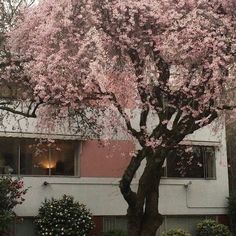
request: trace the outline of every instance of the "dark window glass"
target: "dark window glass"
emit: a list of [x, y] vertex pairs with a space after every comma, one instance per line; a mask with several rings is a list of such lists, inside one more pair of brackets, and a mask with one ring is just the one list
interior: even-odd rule
[[213, 147], [205, 147], [205, 174], [206, 178], [214, 178], [216, 177], [215, 160], [215, 151]]
[[167, 159], [165, 171], [167, 177], [177, 177], [200, 178], [215, 178], [215, 152], [214, 147], [204, 146], [193, 146], [192, 149], [191, 153], [187, 155], [182, 152], [177, 151], [173, 151], [172, 153]]
[[0, 174], [17, 174], [18, 172], [18, 153], [19, 143], [17, 139], [11, 138], [0, 138]]
[[75, 147], [74, 142], [66, 141], [57, 141], [49, 146], [45, 144], [41, 144], [38, 147], [36, 142], [32, 140], [24, 140], [21, 144], [21, 156], [20, 161], [21, 165], [21, 174], [30, 175], [74, 175]]
[[51, 174], [54, 175], [74, 175], [74, 166], [75, 157], [74, 159], [75, 153], [75, 144], [74, 146], [73, 142], [69, 142], [57, 141], [54, 148], [51, 148], [50, 151], [51, 162], [53, 166], [52, 165]]
[[39, 149], [37, 146], [37, 143], [32, 139], [25, 139], [21, 141], [20, 146], [20, 174], [25, 175], [49, 175], [50, 164], [49, 163], [49, 151], [47, 146], [45, 145], [41, 145]]
[[26, 218], [21, 218], [21, 220], [16, 220], [15, 225], [14, 223], [15, 229], [15, 233], [12, 235], [17, 236], [36, 236], [34, 221], [36, 219], [32, 218], [28, 218], [28, 217]]
[[76, 143], [72, 141], [57, 141], [50, 145], [38, 143], [35, 139], [30, 139], [4, 138], [0, 138], [0, 174], [7, 174], [36, 175], [68, 175], [72, 176], [75, 175], [75, 163], [76, 159], [75, 157]]

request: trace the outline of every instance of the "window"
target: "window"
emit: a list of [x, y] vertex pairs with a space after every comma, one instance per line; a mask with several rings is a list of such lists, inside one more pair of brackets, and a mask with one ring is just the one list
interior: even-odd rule
[[24, 235], [31, 236], [36, 236], [35, 227], [34, 222], [35, 218], [29, 217], [23, 217], [25, 218], [21, 218], [21, 221], [17, 220], [13, 223], [13, 228], [12, 226], [14, 233], [13, 232], [12, 236], [26, 236]]
[[124, 216], [104, 216], [103, 219], [103, 232], [107, 232], [113, 230], [121, 230], [127, 232], [127, 218]]
[[61, 141], [57, 140], [52, 145], [40, 144], [33, 139], [4, 138], [0, 138], [0, 174], [5, 174], [12, 173], [10, 174], [29, 175], [61, 175], [72, 176], [77, 175], [77, 152], [78, 144], [73, 141]]
[[[170, 156], [166, 160], [166, 164], [164, 168], [164, 177], [173, 177], [198, 178], [213, 179], [216, 177], [215, 168], [215, 148], [211, 146], [197, 146], [187, 147], [182, 145], [182, 152], [177, 150], [173, 151]], [[187, 148], [192, 150], [187, 154], [183, 150]]]
[[17, 140], [15, 139], [1, 139], [0, 142], [0, 173], [9, 174], [9, 173], [16, 174], [17, 174], [18, 170], [18, 147]]

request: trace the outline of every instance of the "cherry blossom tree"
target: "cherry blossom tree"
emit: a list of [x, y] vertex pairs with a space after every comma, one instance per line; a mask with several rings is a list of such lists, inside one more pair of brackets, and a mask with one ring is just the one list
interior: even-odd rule
[[[28, 112], [25, 112], [22, 108], [22, 97], [20, 96], [20, 92], [15, 80], [20, 74], [18, 75], [22, 69], [19, 61], [17, 58], [13, 58], [9, 49], [6, 45], [7, 33], [11, 27], [13, 27], [20, 18], [22, 16], [21, 11], [25, 8], [31, 6], [34, 2], [34, 0], [0, 0], [0, 87], [1, 85], [0, 94], [1, 101], [0, 104], [0, 110], [4, 110], [6, 114], [6, 112], [13, 112], [21, 114], [26, 116], [35, 115], [30, 108]], [[14, 67], [18, 70], [12, 70], [12, 69], [8, 71], [8, 76], [14, 77], [15, 79], [11, 81], [6, 81], [3, 76], [6, 68], [11, 68], [9, 67]], [[20, 83], [22, 92], [24, 86]]]
[[[38, 108], [38, 114], [48, 114], [61, 117], [77, 114], [85, 124], [100, 124], [103, 119], [103, 125], [107, 126], [116, 122], [121, 125], [123, 120], [125, 130], [130, 137], [136, 140], [140, 147], [133, 155], [120, 181], [120, 190], [128, 205], [128, 227], [130, 236], [153, 236], [163, 221], [158, 209], [159, 188], [162, 166], [165, 160], [178, 146], [185, 136], [209, 124], [218, 118], [224, 108], [229, 108], [231, 104], [221, 95], [234, 83], [232, 71], [235, 53], [235, 16], [236, 4], [234, 0], [142, 0], [138, 1], [124, 0], [59, 0], [55, 2], [48, 0], [41, 0], [38, 5], [24, 10], [22, 20], [18, 22], [8, 35], [8, 47], [11, 53], [11, 65], [2, 68], [1, 80], [7, 83], [19, 84], [18, 88], [24, 88], [24, 93], [20, 93], [25, 102], [29, 102], [34, 112], [25, 114], [35, 116]], [[147, 161], [136, 192], [132, 188], [131, 183], [138, 168], [143, 160]], [[130, 114], [133, 109], [139, 110], [139, 127], [134, 126]], [[150, 117], [156, 117], [152, 119], [153, 127], [149, 127]]]

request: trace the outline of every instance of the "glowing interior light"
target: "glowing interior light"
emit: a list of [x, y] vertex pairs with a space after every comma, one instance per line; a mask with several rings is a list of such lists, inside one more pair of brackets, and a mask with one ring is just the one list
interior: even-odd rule
[[47, 169], [54, 168], [55, 168], [56, 164], [57, 163], [55, 163], [51, 161], [52, 162], [48, 161], [44, 161], [46, 162], [42, 162], [41, 165], [42, 167]]

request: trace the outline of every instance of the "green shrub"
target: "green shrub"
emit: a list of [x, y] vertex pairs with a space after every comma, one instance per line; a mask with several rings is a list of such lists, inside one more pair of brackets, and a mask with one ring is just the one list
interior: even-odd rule
[[219, 225], [216, 221], [209, 219], [205, 219], [207, 220], [204, 220], [197, 225], [197, 236], [229, 236], [231, 235], [229, 230], [227, 226], [220, 224]]
[[36, 226], [36, 231], [39, 236], [43, 236], [47, 235], [54, 236], [87, 236], [94, 226], [91, 213], [84, 207], [86, 206], [74, 201], [73, 197], [65, 195], [64, 194], [63, 198], [58, 200], [54, 199], [49, 200], [45, 200], [39, 210], [38, 216], [35, 222]]
[[163, 233], [162, 236], [191, 236], [189, 233], [181, 229], [174, 229], [170, 230], [166, 232]]
[[103, 236], [127, 236], [129, 235], [125, 232], [121, 230], [110, 230], [112, 231], [105, 232], [101, 235]]
[[231, 224], [231, 228], [235, 236], [236, 234], [236, 191], [233, 191], [235, 192], [231, 193], [229, 198], [228, 199], [228, 208]]

